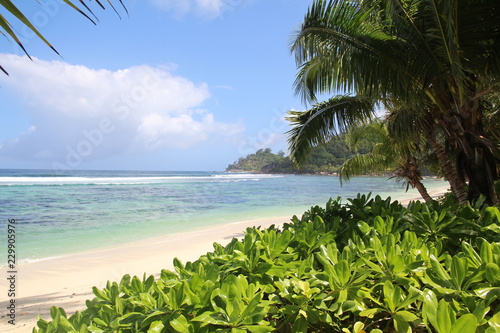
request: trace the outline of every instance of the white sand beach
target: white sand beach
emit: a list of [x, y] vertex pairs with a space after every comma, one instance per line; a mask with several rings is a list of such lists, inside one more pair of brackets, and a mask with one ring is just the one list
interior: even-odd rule
[[[50, 319], [49, 311], [52, 306], [63, 307], [70, 316], [74, 311], [85, 309], [85, 300], [93, 298], [92, 286], [104, 287], [107, 281], [119, 281], [123, 275], [128, 274], [141, 277], [145, 274], [158, 276], [162, 269], [173, 269], [172, 260], [177, 257], [183, 262], [196, 260], [201, 255], [213, 250], [212, 244], [216, 242], [225, 245], [234, 237], [240, 237], [247, 227], [257, 226], [266, 227], [274, 224], [278, 226], [290, 221], [291, 216], [238, 222], [215, 226], [199, 230], [143, 240], [114, 247], [42, 260], [17, 266], [16, 307], [16, 325], [9, 324], [6, 309], [8, 305], [7, 292], [2, 292], [0, 299], [1, 316], [0, 332], [30, 332], [36, 324], [38, 314], [46, 320]], [[448, 187], [444, 186], [431, 192], [431, 196], [436, 197], [446, 192]], [[2, 285], [6, 285], [9, 270], [5, 267], [0, 270], [3, 281]], [[403, 203], [421, 199], [417, 197], [403, 200]], [[298, 216], [304, 212], [297, 212]]]

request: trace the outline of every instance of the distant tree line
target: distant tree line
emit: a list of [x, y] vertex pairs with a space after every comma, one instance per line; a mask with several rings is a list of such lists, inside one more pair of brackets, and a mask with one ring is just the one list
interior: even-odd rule
[[260, 149], [254, 153], [240, 158], [232, 164], [229, 164], [226, 171], [239, 172], [278, 173], [324, 174], [332, 174], [336, 173], [346, 160], [357, 154], [364, 154], [370, 151], [375, 142], [368, 137], [358, 146], [356, 152], [350, 149], [343, 136], [326, 144], [313, 148], [307, 162], [299, 169], [294, 166], [289, 156], [285, 156], [285, 152], [279, 151], [276, 155], [270, 148]]

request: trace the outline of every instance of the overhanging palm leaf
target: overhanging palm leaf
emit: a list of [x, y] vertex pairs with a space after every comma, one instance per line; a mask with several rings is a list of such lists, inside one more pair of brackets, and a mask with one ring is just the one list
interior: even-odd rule
[[399, 107], [393, 106], [386, 115], [385, 122], [387, 133], [393, 140], [400, 142], [404, 142], [408, 145], [412, 145], [412, 143], [422, 141], [420, 142], [425, 142], [425, 134], [434, 129], [435, 125], [427, 111], [423, 107], [418, 109], [408, 107], [404, 105], [397, 106]]
[[358, 152], [360, 147], [367, 138], [368, 138], [372, 141], [380, 143], [387, 139], [387, 132], [383, 122], [380, 119], [376, 118], [365, 124], [364, 123], [358, 124], [353, 127], [349, 128], [345, 140], [350, 149], [354, 151], [354, 152]]
[[355, 149], [359, 142], [364, 137], [370, 136], [378, 141], [370, 153], [354, 156], [344, 162], [339, 171], [339, 177], [341, 184], [345, 181], [349, 181], [351, 177], [369, 174], [376, 172], [380, 172], [384, 173], [391, 172], [393, 176], [390, 178], [395, 178], [399, 181], [403, 181], [407, 189], [411, 186], [412, 188], [416, 187], [423, 198], [427, 201], [432, 200], [425, 187], [421, 182], [422, 178], [419, 165], [422, 161], [418, 142], [407, 143], [407, 141], [395, 141], [393, 137], [389, 136], [387, 128], [387, 122], [382, 122], [378, 119], [369, 123], [356, 126], [347, 133], [346, 140], [351, 149]]
[[384, 172], [394, 170], [398, 165], [398, 160], [400, 157], [399, 145], [394, 145], [394, 143], [389, 137], [387, 131], [386, 124], [379, 119], [374, 119], [368, 123], [360, 123], [350, 128], [346, 135], [346, 142], [352, 151], [358, 151], [358, 147], [362, 143], [364, 139], [368, 137], [376, 142], [369, 153], [355, 155], [344, 162], [339, 171], [339, 179], [341, 184], [345, 181], [349, 181], [351, 177], [369, 174], [373, 172]]
[[[401, 96], [416, 97], [408, 91], [419, 91], [424, 94], [425, 90], [416, 77], [422, 75], [421, 68], [414, 68], [405, 56], [408, 46], [405, 40], [401, 38], [393, 38], [379, 19], [373, 19], [379, 9], [376, 5], [364, 6], [357, 1], [333, 0], [335, 1], [315, 1], [306, 15], [302, 26], [291, 46], [291, 51], [295, 53], [299, 69], [295, 82], [295, 92], [308, 102], [315, 102], [316, 93], [330, 93], [338, 91], [354, 91], [359, 94], [380, 99], [388, 98], [396, 93]], [[428, 71], [437, 72], [433, 67]]]
[[371, 118], [374, 113], [374, 104], [372, 99], [360, 96], [342, 96], [337, 96], [325, 102], [316, 105], [308, 111], [289, 111], [287, 119], [292, 123], [293, 128], [287, 132], [288, 138], [288, 145], [291, 151], [290, 156], [293, 162], [300, 167], [306, 159], [311, 148], [325, 142], [342, 133], [346, 132], [347, 128], [355, 124]]
[[[416, 139], [412, 131], [420, 138], [427, 138], [438, 158], [440, 165], [454, 192], [461, 203], [467, 202], [467, 194], [458, 176], [461, 172], [469, 181], [469, 189], [478, 189], [469, 193], [469, 199], [474, 200], [482, 193], [490, 204], [498, 202], [498, 198], [492, 185], [497, 176], [495, 163], [489, 163], [488, 156], [493, 156], [500, 150], [486, 135], [483, 124], [487, 95], [499, 89], [500, 70], [500, 6], [497, 0], [314, 0], [290, 49], [295, 53], [299, 70], [295, 82], [296, 93], [309, 102], [316, 102], [316, 94], [344, 92], [365, 96], [396, 109], [411, 111], [417, 116], [411, 120], [409, 111], [393, 122], [391, 132], [408, 142]], [[449, 153], [454, 153], [461, 162], [452, 165], [447, 157]], [[442, 135], [446, 142], [438, 142], [435, 135]], [[307, 134], [313, 139], [313, 144], [318, 142], [315, 136]], [[407, 129], [401, 126], [411, 124]], [[302, 144], [296, 146], [308, 147]]]
[[362, 175], [366, 175], [375, 172], [383, 172], [392, 171], [397, 165], [394, 159], [389, 156], [384, 155], [376, 153], [368, 153], [366, 154], [359, 154], [352, 157], [345, 161], [342, 165], [339, 170], [339, 178], [341, 185], [346, 181], [348, 181], [353, 177]]
[[[57, 51], [26, 17], [11, 0], [0, 0], [0, 7], [2, 7], [34, 33], [39, 38], [56, 53], [59, 54]], [[31, 58], [24, 46], [13, 29], [11, 24], [4, 16], [0, 14], [0, 33], [13, 39], [21, 48], [26, 55]], [[77, 11], [96, 25], [96, 22], [70, 0], [63, 0], [66, 4]], [[97, 19], [92, 11], [83, 0], [79, 0], [79, 3], [92, 15]], [[110, 0], [106, 0], [112, 9], [120, 16]], [[99, 0], [95, 0], [98, 5], [105, 10], [105, 6]], [[126, 12], [128, 12], [122, 0], [118, 0]], [[4, 73], [8, 75], [8, 73], [1, 65], [0, 68]]]

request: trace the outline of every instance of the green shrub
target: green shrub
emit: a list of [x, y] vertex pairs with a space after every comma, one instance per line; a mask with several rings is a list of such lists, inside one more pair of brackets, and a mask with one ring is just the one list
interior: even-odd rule
[[349, 333], [372, 332], [436, 332], [440, 333], [497, 332], [500, 328], [500, 212], [499, 207], [487, 207], [478, 202], [476, 206], [459, 206], [452, 202], [427, 204], [419, 202], [410, 203], [407, 208], [397, 202], [367, 195], [359, 195], [344, 204], [338, 199], [329, 201], [325, 208], [314, 206], [300, 218], [294, 217], [280, 229], [273, 227], [266, 229], [248, 228], [242, 240], [234, 239], [225, 246], [214, 244], [214, 251], [201, 256], [197, 261], [184, 263], [174, 259], [175, 272], [163, 270], [159, 279], [124, 276], [119, 283], [109, 281], [105, 289], [93, 289], [95, 298], [87, 303], [86, 309], [67, 318], [63, 309], [52, 307], [50, 322], [40, 319], [34, 332], [232, 332], [345, 332]]

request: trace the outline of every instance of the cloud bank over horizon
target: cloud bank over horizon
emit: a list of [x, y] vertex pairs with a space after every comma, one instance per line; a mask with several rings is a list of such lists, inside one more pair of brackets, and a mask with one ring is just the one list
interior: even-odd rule
[[72, 65], [59, 61], [44, 61], [34, 58], [32, 62], [25, 56], [0, 54], [0, 64], [9, 69], [10, 77], [0, 77], [2, 87], [15, 94], [25, 103], [24, 111], [30, 115], [31, 126], [17, 137], [0, 143], [0, 159], [35, 160], [49, 162], [53, 168], [78, 168], [83, 161], [99, 160], [118, 155], [130, 155], [169, 149], [185, 149], [206, 141], [218, 139], [234, 142], [246, 130], [242, 123], [226, 123], [217, 121], [215, 115], [202, 107], [211, 96], [207, 83], [196, 84], [185, 78], [172, 74], [173, 68], [169, 67], [160, 68], [144, 65], [113, 71], [101, 69], [97, 70], [78, 65]]

